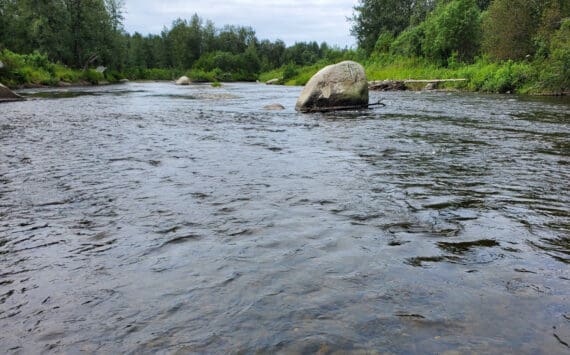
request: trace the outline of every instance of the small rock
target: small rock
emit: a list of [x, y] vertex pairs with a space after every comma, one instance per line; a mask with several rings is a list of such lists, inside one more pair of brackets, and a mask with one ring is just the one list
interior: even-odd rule
[[270, 80], [269, 80], [265, 83], [268, 85], [279, 85], [280, 83], [280, 79], [275, 78]]
[[276, 103], [268, 105], [267, 105], [262, 108], [265, 110], [274, 110], [272, 111], [279, 110], [283, 110], [286, 108], [283, 105]]
[[425, 86], [424, 90], [429, 91], [437, 90], [438, 86], [438, 84], [436, 83], [429, 83]]
[[191, 81], [187, 76], [183, 76], [176, 80], [176, 85], [190, 85]]
[[123, 83], [129, 83], [129, 80], [127, 79], [122, 79], [118, 82]]

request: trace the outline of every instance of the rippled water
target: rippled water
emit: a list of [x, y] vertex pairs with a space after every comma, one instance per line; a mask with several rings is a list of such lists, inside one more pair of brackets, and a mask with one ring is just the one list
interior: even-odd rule
[[[437, 93], [372, 93], [372, 102], [380, 99], [388, 106], [370, 111], [304, 115], [292, 110], [301, 88], [243, 84], [179, 87], [166, 83], [133, 83], [121, 86], [23, 92], [34, 100], [0, 105], [0, 353], [137, 353], [238, 352], [329, 353], [366, 350], [390, 353], [568, 353], [570, 340], [570, 106], [569, 100]], [[282, 112], [264, 111], [262, 106], [278, 102], [288, 108]]]

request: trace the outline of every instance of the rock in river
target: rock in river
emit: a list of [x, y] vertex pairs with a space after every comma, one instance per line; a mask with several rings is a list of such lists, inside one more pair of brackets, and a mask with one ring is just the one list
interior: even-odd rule
[[329, 111], [337, 109], [346, 109], [367, 107], [369, 103], [368, 83], [366, 77], [363, 67], [358, 63], [351, 61], [345, 61], [334, 65], [330, 65], [322, 69], [309, 80], [297, 101], [295, 109], [302, 112], [310, 112]]
[[280, 83], [280, 79], [275, 78], [270, 80], [269, 80], [265, 83], [268, 85], [279, 85]]
[[190, 85], [191, 81], [187, 76], [183, 76], [176, 80], [176, 85]]
[[3, 101], [12, 101], [25, 100], [21, 96], [16, 94], [4, 85], [0, 84], [0, 102]]
[[268, 105], [267, 105], [262, 108], [265, 110], [273, 111], [284, 110], [285, 108], [283, 105], [276, 103]]

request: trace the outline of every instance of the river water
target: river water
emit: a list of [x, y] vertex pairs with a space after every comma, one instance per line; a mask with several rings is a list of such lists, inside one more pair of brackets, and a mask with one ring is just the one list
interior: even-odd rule
[[[382, 100], [386, 107], [365, 111], [305, 115], [292, 109], [302, 88], [229, 83], [218, 89], [202, 84], [182, 88], [169, 83], [131, 83], [119, 86], [64, 89], [23, 90], [32, 100], [0, 105], [0, 353], [307, 353], [370, 352], [402, 354], [445, 353], [506, 353], [553, 354], [570, 352], [570, 101], [566, 99], [413, 92], [371, 93], [371, 101]], [[283, 103], [284, 111], [264, 111], [263, 105]]]

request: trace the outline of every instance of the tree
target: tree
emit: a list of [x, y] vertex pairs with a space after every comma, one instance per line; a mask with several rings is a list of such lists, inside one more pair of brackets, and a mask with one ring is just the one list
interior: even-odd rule
[[481, 27], [480, 15], [481, 15], [475, 0], [453, 0], [448, 3], [439, 5], [436, 9], [428, 18], [425, 23], [425, 38], [422, 44], [422, 49], [426, 57], [442, 64], [447, 64], [447, 60], [453, 55], [456, 55], [458, 60], [463, 61], [471, 61], [477, 53], [479, 49], [481, 36], [480, 25]]
[[411, 24], [419, 24], [433, 7], [435, 2], [432, 0], [359, 0], [359, 4], [355, 6], [353, 15], [350, 19], [352, 23], [351, 34], [356, 37], [359, 47], [369, 53], [373, 50], [378, 38], [381, 34], [386, 32], [391, 33], [394, 37], [398, 35], [402, 32]]
[[570, 19], [563, 19], [559, 30], [553, 33], [550, 48], [551, 55], [543, 74], [546, 84], [550, 87], [560, 92], [564, 92], [570, 90]]
[[534, 52], [532, 37], [536, 27], [537, 21], [532, 5], [531, 0], [495, 0], [491, 5], [483, 20], [483, 47], [485, 52], [489, 54], [492, 58], [501, 60], [514, 59], [512, 60], [522, 59]]

